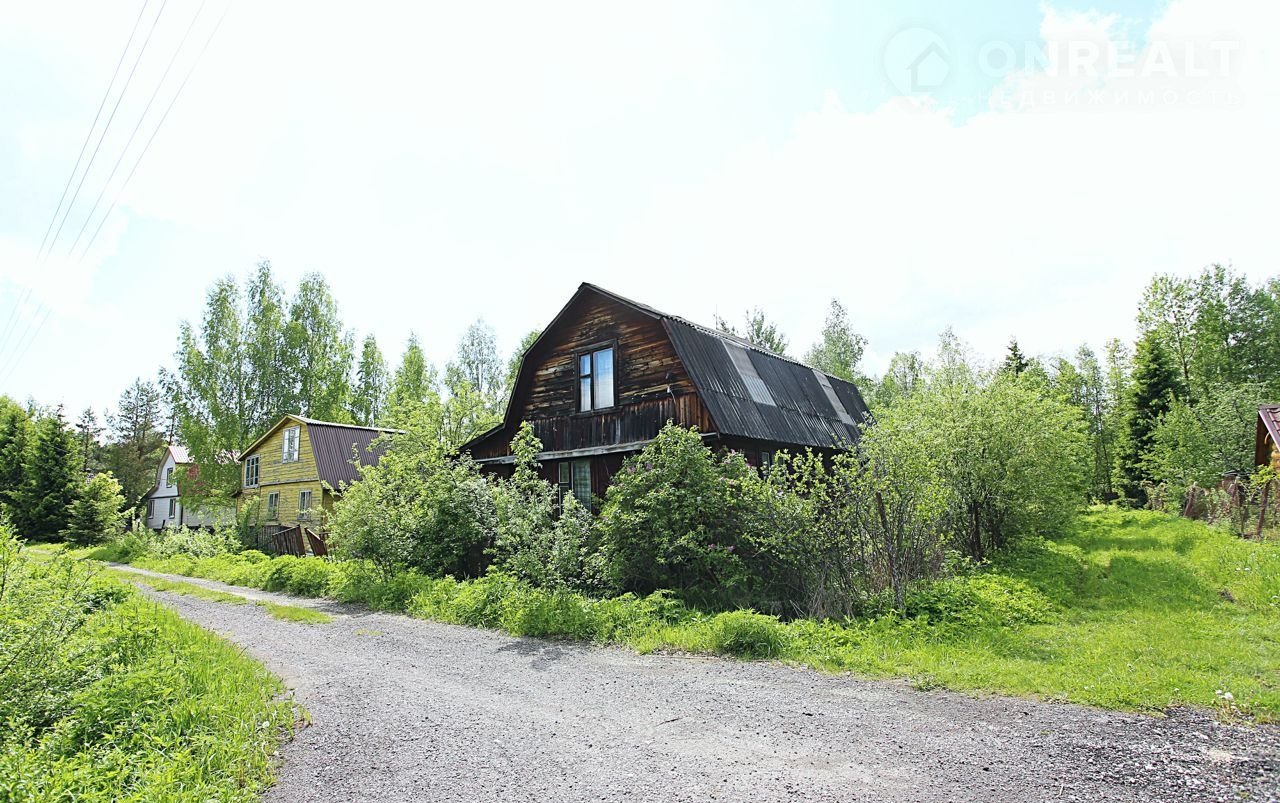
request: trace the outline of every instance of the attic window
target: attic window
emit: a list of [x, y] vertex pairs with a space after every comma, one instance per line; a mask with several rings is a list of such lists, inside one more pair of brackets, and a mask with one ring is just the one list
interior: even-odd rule
[[284, 430], [283, 434], [282, 463], [298, 462], [299, 458], [300, 426], [293, 426]]
[[747, 349], [737, 344], [722, 340], [725, 349], [751, 397], [757, 403], [776, 407], [776, 403], [766, 384], [759, 375], [751, 360]]
[[614, 347], [609, 347], [578, 354], [578, 371], [580, 396], [579, 410], [584, 412], [614, 407]]

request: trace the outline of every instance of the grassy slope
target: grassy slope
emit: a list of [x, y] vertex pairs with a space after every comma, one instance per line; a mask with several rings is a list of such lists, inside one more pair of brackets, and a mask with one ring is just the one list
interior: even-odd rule
[[1280, 543], [1250, 543], [1194, 522], [1154, 513], [1096, 510], [1082, 519], [1073, 532], [1054, 542], [1007, 557], [994, 570], [1029, 582], [1053, 602], [1057, 611], [1046, 622], [1011, 628], [989, 627], [962, 630], [897, 623], [888, 626], [866, 625], [853, 628], [851, 644], [828, 650], [807, 650], [798, 642], [792, 656], [808, 663], [878, 675], [909, 676], [924, 685], [1021, 693], [1126, 709], [1153, 710], [1180, 704], [1222, 708], [1225, 714], [1235, 713], [1216, 693], [1229, 690], [1237, 707], [1264, 721], [1280, 718]]
[[[233, 645], [185, 621], [166, 608], [122, 589], [123, 600], [95, 611], [68, 644], [66, 656], [53, 656], [24, 672], [47, 696], [66, 699], [52, 719], [24, 719], [22, 703], [12, 707], [20, 713], [0, 740], [0, 800], [137, 801], [254, 801], [270, 781], [275, 748], [294, 720], [294, 707], [276, 698], [284, 690], [279, 680]], [[39, 617], [40, 610], [10, 609], [10, 616]], [[47, 673], [31, 679], [30, 672]]]

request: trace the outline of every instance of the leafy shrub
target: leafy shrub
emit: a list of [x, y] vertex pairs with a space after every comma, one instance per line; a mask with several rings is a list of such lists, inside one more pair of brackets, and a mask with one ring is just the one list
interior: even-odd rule
[[738, 453], [715, 456], [703, 443], [697, 432], [668, 423], [641, 454], [629, 458], [609, 489], [599, 525], [614, 581], [623, 590], [645, 593], [661, 588], [700, 592], [710, 603], [729, 603], [749, 595], [752, 582], [742, 555], [767, 539], [778, 497]]
[[236, 552], [240, 549], [240, 543], [233, 531], [221, 528], [211, 529], [194, 529], [181, 526], [173, 528], [166, 528], [160, 531], [151, 552], [160, 557], [170, 557], [180, 555], [196, 558], [216, 556]]
[[906, 615], [924, 617], [935, 622], [967, 626], [995, 626], [1004, 627], [1043, 622], [1051, 616], [1053, 608], [1049, 600], [1026, 581], [994, 573], [979, 573], [973, 575], [950, 578], [923, 585], [908, 595], [905, 606]]
[[456, 458], [437, 441], [427, 442], [412, 435], [395, 436], [376, 465], [361, 467], [361, 479], [346, 489], [334, 512], [330, 542], [334, 555], [344, 560], [368, 560], [387, 575], [413, 568], [429, 576], [468, 575], [475, 571], [486, 548], [492, 543], [495, 524], [494, 503], [489, 485], [469, 457]]
[[717, 651], [732, 655], [753, 658], [777, 657], [783, 654], [791, 638], [785, 627], [776, 617], [745, 610], [720, 613], [712, 619], [710, 625], [712, 646]]
[[338, 570], [333, 563], [321, 557], [301, 557], [290, 563], [285, 574], [283, 590], [296, 595], [318, 597], [326, 594]]
[[512, 478], [493, 482], [496, 522], [493, 552], [494, 564], [525, 582], [544, 588], [603, 592], [606, 585], [606, 557], [595, 536], [592, 516], [570, 495], [560, 505], [556, 489], [539, 475], [535, 456], [543, 448], [526, 421], [512, 442], [515, 463]]

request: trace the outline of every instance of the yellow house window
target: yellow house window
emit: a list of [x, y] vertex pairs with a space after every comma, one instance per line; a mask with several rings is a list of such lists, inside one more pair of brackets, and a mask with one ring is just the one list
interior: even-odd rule
[[259, 456], [255, 455], [245, 459], [244, 474], [244, 484], [246, 488], [258, 486], [259, 480]]
[[299, 492], [298, 515], [299, 520], [305, 520], [310, 518], [310, 511], [313, 491], [307, 490]]
[[287, 463], [299, 461], [300, 427], [295, 425], [284, 430], [283, 435], [282, 462]]
[[270, 492], [267, 497], [267, 509], [266, 514], [268, 520], [274, 520], [278, 519], [279, 500], [280, 496], [279, 492]]

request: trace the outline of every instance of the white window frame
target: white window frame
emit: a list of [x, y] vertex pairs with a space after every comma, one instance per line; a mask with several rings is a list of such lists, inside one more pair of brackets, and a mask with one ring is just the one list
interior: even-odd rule
[[269, 492], [267, 495], [266, 512], [267, 520], [276, 522], [279, 518], [279, 508], [280, 492]]
[[[253, 455], [245, 458], [244, 473], [244, 487], [249, 488], [258, 487], [260, 478], [260, 455]], [[252, 475], [252, 481], [249, 480]]]
[[175, 471], [174, 467], [170, 467], [166, 469], [165, 482], [165, 487], [170, 488], [174, 486], [173, 479], [174, 471]]
[[148, 519], [154, 518], [155, 512], [155, 499], [147, 499], [147, 515]]
[[298, 513], [297, 519], [302, 520], [309, 520], [311, 517], [311, 505], [313, 501], [313, 491], [309, 490], [303, 490], [299, 492]]
[[175, 497], [171, 497], [169, 500], [168, 518], [173, 519], [177, 519], [178, 510], [177, 506], [179, 500]]
[[[282, 453], [282, 463], [287, 463], [298, 462], [300, 459], [300, 426], [292, 426], [283, 430]], [[289, 449], [292, 444], [292, 451]]]

